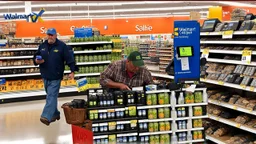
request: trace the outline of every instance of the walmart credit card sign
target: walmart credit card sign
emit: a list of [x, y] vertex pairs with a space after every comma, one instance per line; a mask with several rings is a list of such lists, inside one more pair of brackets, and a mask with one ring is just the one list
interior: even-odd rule
[[45, 11], [46, 10], [42, 9], [38, 12], [40, 13], [31, 12], [33, 13], [27, 14], [20, 14], [14, 13], [16, 14], [9, 14], [11, 13], [7, 14], [3, 14], [3, 16], [5, 19], [6, 20], [17, 20], [26, 19], [27, 22], [31, 22], [34, 23], [38, 21], [43, 22], [42, 16]]

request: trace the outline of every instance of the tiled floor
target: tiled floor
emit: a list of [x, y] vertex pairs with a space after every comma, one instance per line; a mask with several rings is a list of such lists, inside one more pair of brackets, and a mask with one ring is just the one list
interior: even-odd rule
[[82, 96], [77, 96], [75, 97], [71, 97], [59, 98], [59, 109], [61, 113], [61, 118], [60, 120], [50, 124], [50, 126], [47, 126], [41, 123], [39, 119], [45, 102], [45, 100], [34, 101], [4, 104], [0, 104], [0, 144], [71, 144], [72, 142], [71, 126], [66, 123], [64, 115], [61, 106], [63, 103], [72, 101], [75, 98], [85, 98]]

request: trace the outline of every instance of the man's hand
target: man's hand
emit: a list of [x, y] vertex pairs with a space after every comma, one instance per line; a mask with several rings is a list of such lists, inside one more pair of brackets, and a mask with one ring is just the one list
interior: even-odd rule
[[36, 64], [40, 64], [44, 63], [44, 59], [40, 60], [36, 60], [38, 59], [35, 60]]
[[69, 74], [69, 78], [73, 80], [74, 78], [74, 72], [72, 72]]
[[132, 90], [126, 85], [121, 83], [119, 86], [119, 89], [122, 90]]

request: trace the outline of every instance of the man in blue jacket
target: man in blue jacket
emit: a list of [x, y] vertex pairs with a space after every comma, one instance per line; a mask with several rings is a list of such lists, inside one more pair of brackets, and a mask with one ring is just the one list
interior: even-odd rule
[[60, 119], [60, 113], [57, 108], [57, 100], [61, 83], [62, 77], [63, 79], [65, 63], [69, 66], [71, 70], [71, 74], [68, 76], [72, 79], [74, 79], [75, 63], [74, 59], [70, 52], [70, 50], [65, 43], [57, 39], [57, 34], [56, 29], [52, 28], [51, 28], [47, 30], [47, 40], [39, 46], [38, 50], [34, 56], [34, 63], [35, 65], [39, 65], [41, 75], [43, 79], [44, 83], [45, 90], [47, 95], [46, 98], [46, 103], [42, 112], [40, 120], [43, 123], [48, 126], [50, 123]]

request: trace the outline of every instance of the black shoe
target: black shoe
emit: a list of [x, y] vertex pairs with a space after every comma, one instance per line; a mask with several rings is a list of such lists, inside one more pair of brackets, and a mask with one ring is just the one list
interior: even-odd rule
[[46, 118], [42, 117], [41, 116], [40, 120], [42, 123], [48, 126], [50, 125], [50, 123]]
[[55, 122], [56, 120], [60, 120], [60, 116], [55, 116], [57, 117], [53, 117], [51, 121], [51, 122]]

